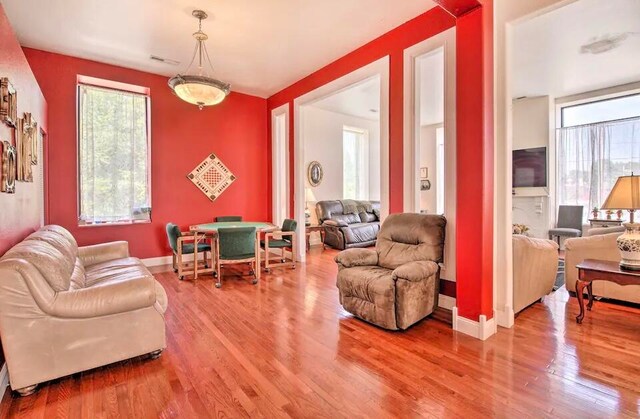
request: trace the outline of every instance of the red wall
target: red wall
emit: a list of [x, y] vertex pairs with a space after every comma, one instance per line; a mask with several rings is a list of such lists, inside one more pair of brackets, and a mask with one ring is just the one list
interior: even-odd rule
[[317, 71], [269, 98], [267, 106], [270, 110], [289, 102], [291, 115], [290, 134], [290, 152], [293, 157], [294, 144], [293, 103], [294, 99], [387, 55], [390, 59], [390, 125], [389, 130], [390, 212], [401, 212], [403, 208], [403, 57], [405, 49], [453, 26], [457, 27], [457, 140], [457, 270], [456, 287], [458, 314], [477, 321], [481, 314], [492, 318], [493, 246], [493, 76], [492, 39], [493, 35], [491, 0], [437, 0], [444, 8], [436, 7]]
[[[390, 177], [389, 181], [390, 197], [390, 212], [401, 212], [403, 207], [403, 59], [404, 49], [431, 37], [455, 25], [455, 19], [439, 7], [435, 7], [350, 53], [277, 93], [268, 99], [268, 107], [270, 111], [287, 102], [292, 104], [294, 99], [383, 57], [388, 55], [390, 60], [390, 124], [389, 131]], [[291, 104], [290, 111], [290, 167], [293, 167], [294, 146], [294, 134], [293, 130], [294, 110]], [[293, 190], [293, 178], [291, 179], [291, 190]]]
[[[18, 93], [18, 117], [22, 117], [23, 112], [31, 112], [34, 119], [45, 132], [47, 128], [47, 105], [33, 74], [1, 5], [0, 6], [0, 77], [8, 77]], [[21, 182], [16, 182], [16, 194], [0, 193], [0, 255], [4, 254], [8, 249], [40, 226], [41, 213], [40, 206], [40, 186], [36, 179], [33, 183]], [[0, 140], [11, 142], [15, 147], [14, 129], [0, 122]], [[39, 170], [39, 166], [33, 166], [34, 173]]]
[[[220, 105], [199, 110], [175, 97], [167, 86], [167, 77], [142, 72], [71, 57], [25, 48], [24, 51], [49, 105], [49, 138], [51, 145], [48, 151], [49, 177], [47, 222], [62, 225], [73, 233], [81, 246], [114, 240], [128, 240], [132, 255], [143, 258], [155, 257], [170, 254], [165, 232], [166, 222], [175, 222], [185, 229], [191, 224], [209, 222], [217, 215], [239, 214], [250, 220], [270, 220], [271, 212], [269, 207], [270, 183], [266, 174], [269, 169], [270, 156], [267, 152], [267, 100], [234, 92]], [[150, 88], [151, 104], [152, 224], [117, 226], [77, 227], [77, 192], [76, 85], [77, 75], [96, 77]], [[213, 203], [185, 177], [210, 153], [216, 153], [238, 179]]]

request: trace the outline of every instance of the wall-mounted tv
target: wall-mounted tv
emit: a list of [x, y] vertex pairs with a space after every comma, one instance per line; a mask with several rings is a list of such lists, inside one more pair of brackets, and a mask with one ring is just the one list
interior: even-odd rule
[[514, 188], [523, 187], [547, 187], [547, 151], [546, 147], [541, 147], [537, 148], [531, 148], [527, 149], [513, 150], [513, 163], [512, 167], [513, 185]]

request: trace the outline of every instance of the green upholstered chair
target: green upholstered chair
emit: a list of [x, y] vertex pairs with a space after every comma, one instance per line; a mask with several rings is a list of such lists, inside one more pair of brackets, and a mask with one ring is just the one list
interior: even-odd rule
[[[261, 246], [265, 251], [265, 269], [268, 273], [272, 267], [281, 266], [289, 266], [294, 270], [296, 266], [295, 250], [297, 222], [292, 219], [285, 219], [281, 229], [277, 231], [271, 232], [265, 234], [265, 239], [260, 242]], [[276, 251], [279, 249], [281, 253], [280, 257], [275, 259], [270, 256], [271, 251]], [[291, 250], [291, 259], [286, 258], [286, 250]]]
[[217, 289], [221, 287], [222, 266], [230, 264], [242, 264], [249, 263], [252, 267], [251, 273], [254, 277], [253, 284], [258, 284], [260, 270], [258, 264], [259, 247], [257, 246], [256, 235], [256, 227], [239, 227], [235, 228], [218, 228], [218, 235], [217, 256], [216, 258], [218, 278], [216, 285]]
[[242, 221], [242, 216], [219, 216], [215, 218], [215, 222], [238, 222]]
[[[179, 279], [183, 280], [185, 275], [194, 274], [194, 263], [186, 263], [181, 256], [194, 253], [196, 238], [199, 242], [197, 246], [197, 252], [203, 254], [203, 259], [204, 269], [198, 269], [198, 273], [213, 272], [213, 264], [211, 258], [213, 257], [210, 244], [205, 243], [206, 237], [201, 234], [196, 234], [192, 232], [181, 232], [178, 226], [173, 223], [166, 224], [166, 231], [169, 243], [172, 250], [174, 272], [178, 273]], [[206, 257], [209, 253], [209, 258]]]

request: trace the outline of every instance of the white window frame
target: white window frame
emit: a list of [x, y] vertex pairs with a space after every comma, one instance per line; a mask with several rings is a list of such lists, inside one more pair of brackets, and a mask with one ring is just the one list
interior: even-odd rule
[[83, 222], [80, 218], [81, 212], [81, 173], [80, 150], [81, 134], [80, 129], [81, 101], [81, 86], [87, 86], [142, 95], [146, 97], [146, 120], [147, 142], [147, 191], [149, 206], [153, 212], [152, 195], [152, 167], [151, 156], [152, 152], [151, 131], [151, 101], [149, 88], [87, 76], [78, 75], [76, 86], [76, 146], [77, 151], [76, 160], [77, 208], [76, 212], [77, 218], [77, 223], [79, 227], [95, 227], [121, 225], [144, 224], [150, 224], [152, 221], [152, 212], [148, 220], [125, 220], [114, 222], [88, 223]]
[[[369, 159], [370, 161], [369, 151], [370, 147], [369, 142], [369, 131], [366, 129], [344, 125], [342, 130], [343, 136], [343, 151], [344, 149], [344, 134], [348, 132], [358, 135], [359, 140], [356, 149], [356, 166], [356, 184], [355, 197], [352, 199], [361, 200], [368, 200], [370, 195], [369, 185], [370, 169]], [[344, 195], [344, 160], [343, 163], [343, 198], [347, 198]]]

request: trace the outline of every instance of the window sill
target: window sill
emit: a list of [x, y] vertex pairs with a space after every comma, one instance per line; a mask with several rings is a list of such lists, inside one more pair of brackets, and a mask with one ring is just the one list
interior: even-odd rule
[[95, 223], [87, 223], [83, 224], [79, 222], [77, 226], [81, 228], [92, 227], [99, 227], [122, 226], [128, 226], [142, 224], [151, 224], [151, 220], [132, 220], [130, 221], [111, 222]]

